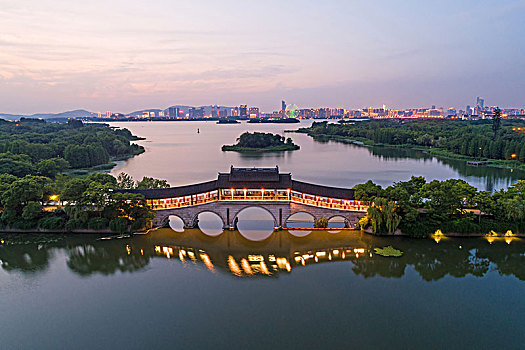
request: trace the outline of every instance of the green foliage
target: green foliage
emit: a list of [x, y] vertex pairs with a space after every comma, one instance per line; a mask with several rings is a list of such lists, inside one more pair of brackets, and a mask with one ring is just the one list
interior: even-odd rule
[[99, 218], [95, 217], [88, 220], [88, 229], [94, 230], [98, 230], [107, 228], [108, 226], [108, 220], [105, 218]]
[[[396, 212], [397, 208], [395, 203], [384, 198], [380, 197], [376, 197], [372, 206], [367, 209], [367, 218], [366, 223], [371, 224], [373, 234], [391, 234], [396, 230], [403, 217]], [[366, 222], [363, 219], [363, 224]]]
[[365, 183], [354, 186], [355, 192], [355, 199], [362, 201], [371, 202], [377, 197], [382, 196], [383, 190], [381, 186], [376, 184], [370, 180]]
[[165, 188], [169, 188], [170, 186], [166, 180], [161, 180], [150, 177], [143, 177], [142, 181], [137, 182], [136, 188], [141, 189], [148, 189]]
[[126, 218], [122, 217], [118, 217], [110, 221], [109, 226], [112, 231], [116, 232], [121, 234], [126, 232], [128, 229], [129, 222]]
[[51, 177], [70, 167], [74, 169], [91, 167], [108, 163], [110, 157], [118, 157], [131, 156], [142, 152], [143, 148], [130, 142], [135, 139], [129, 131], [113, 130], [106, 125], [98, 124], [91, 124], [85, 125], [80, 121], [72, 120], [65, 124], [54, 123], [50, 124], [43, 121], [37, 122], [23, 118], [20, 122], [15, 123], [0, 120], [0, 173], [12, 174], [19, 177], [23, 176], [40, 174]]
[[43, 217], [45, 218], [41, 218], [38, 222], [38, 227], [42, 229], [55, 230], [59, 230], [63, 229], [65, 220], [63, 219], [65, 218], [57, 217]]
[[41, 160], [37, 165], [38, 172], [43, 176], [54, 178], [58, 173], [66, 170], [70, 167], [69, 162], [62, 158], [51, 158], [49, 159]]
[[[374, 204], [367, 210], [367, 216], [359, 220], [359, 226], [363, 229], [371, 227], [373, 234], [382, 234], [394, 232], [398, 228], [405, 234], [414, 237], [426, 237], [438, 229], [444, 232], [466, 233], [485, 233], [491, 230], [525, 232], [525, 181], [521, 180], [507, 189], [491, 193], [477, 190], [464, 181], [451, 179], [442, 181], [435, 180], [428, 183], [421, 177], [412, 177], [409, 181], [396, 183], [384, 190], [379, 186], [371, 182], [356, 186], [356, 197], [359, 189], [361, 198], [365, 198]], [[480, 212], [470, 212], [472, 208]]]
[[329, 222], [324, 216], [319, 219], [315, 221], [314, 226], [316, 228], [327, 228], [329, 223]]
[[66, 223], [65, 225], [65, 229], [68, 231], [72, 231], [78, 229], [84, 228], [87, 226], [85, 222], [83, 220], [79, 219], [70, 218]]
[[237, 144], [230, 146], [224, 145], [222, 148], [223, 151], [239, 151], [262, 150], [275, 151], [296, 150], [300, 148], [300, 147], [294, 144], [291, 138], [286, 139], [282, 135], [268, 133], [254, 132], [255, 133], [245, 132], [237, 140]]
[[318, 139], [357, 140], [364, 140], [378, 144], [418, 146], [439, 148], [448, 152], [464, 156], [480, 159], [514, 159], [525, 164], [525, 134], [512, 129], [525, 126], [523, 121], [517, 120], [501, 119], [495, 115], [492, 122], [488, 120], [471, 121], [453, 120], [414, 120], [410, 121], [382, 120], [361, 121], [356, 123], [348, 123], [330, 124], [326, 122], [314, 122], [310, 128], [300, 130]]
[[27, 221], [33, 221], [37, 219], [40, 215], [42, 211], [42, 206], [40, 203], [32, 201], [26, 204], [22, 211], [22, 218]]
[[380, 255], [386, 257], [399, 257], [403, 255], [403, 252], [399, 250], [394, 248], [391, 246], [386, 246], [388, 247], [380, 248], [374, 248], [375, 252], [375, 254]]
[[132, 177], [128, 174], [122, 172], [118, 175], [117, 180], [117, 187], [123, 189], [131, 189], [135, 188], [135, 182]]

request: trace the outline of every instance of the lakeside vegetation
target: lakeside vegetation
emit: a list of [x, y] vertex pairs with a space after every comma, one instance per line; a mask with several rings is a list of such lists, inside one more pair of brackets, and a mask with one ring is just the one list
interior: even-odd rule
[[128, 129], [113, 129], [104, 124], [85, 124], [78, 120], [71, 120], [66, 123], [48, 123], [43, 120], [23, 118], [17, 122], [0, 121], [0, 229], [28, 231], [45, 230], [56, 232], [71, 232], [77, 230], [109, 230], [120, 233], [150, 227], [153, 214], [142, 195], [116, 192], [116, 188], [160, 188], [169, 186], [166, 181], [146, 177], [136, 183], [129, 175], [121, 174], [118, 179], [109, 174], [95, 173], [88, 175], [87, 169], [93, 171], [111, 168], [110, 160], [127, 158], [143, 152], [143, 147], [132, 143], [136, 138]]
[[73, 176], [59, 175], [54, 179], [41, 176], [27, 175], [23, 177], [18, 177], [8, 174], [0, 174], [0, 229], [9, 230], [45, 230], [63, 232], [71, 232], [77, 230], [109, 230], [120, 233], [151, 228], [151, 220], [154, 216], [154, 212], [147, 204], [143, 195], [117, 192], [118, 188], [164, 188], [169, 186], [166, 181], [145, 177], [140, 181], [135, 181], [129, 175], [122, 173], [116, 178], [109, 174], [96, 173], [88, 176]]
[[252, 152], [265, 152], [286, 151], [297, 150], [301, 147], [293, 143], [292, 139], [290, 138], [285, 139], [285, 137], [276, 134], [256, 132], [253, 133], [245, 132], [237, 139], [237, 143], [234, 145], [222, 145], [222, 151]]
[[480, 191], [463, 180], [452, 179], [441, 181], [435, 180], [428, 182], [422, 177], [413, 177], [408, 181], [395, 183], [387, 188], [383, 188], [371, 181], [354, 186], [356, 199], [367, 202], [371, 205], [366, 215], [359, 223], [360, 227], [378, 235], [392, 234], [398, 230], [412, 237], [426, 237], [440, 229], [444, 233], [454, 233], [463, 235], [478, 234], [504, 233], [510, 230], [514, 233], [525, 233], [525, 181], [521, 180], [507, 189], [494, 192]]
[[20, 177], [27, 175], [54, 177], [58, 174], [67, 171], [82, 172], [78, 169], [87, 169], [100, 170], [113, 168], [114, 164], [108, 163], [114, 159], [125, 159], [144, 152], [144, 148], [130, 142], [137, 139], [128, 129], [113, 129], [104, 124], [85, 124], [78, 120], [71, 120], [66, 123], [48, 123], [44, 120], [23, 118], [17, 122], [11, 122], [0, 119], [0, 174], [8, 174]]
[[348, 123], [329, 124], [328, 122], [314, 122], [310, 128], [303, 128], [298, 131], [309, 135], [319, 140], [331, 140], [368, 145], [386, 145], [424, 149], [436, 155], [473, 160], [493, 160], [498, 166], [509, 166], [525, 168], [525, 121], [514, 119], [497, 119], [491, 120], [481, 120], [471, 121], [440, 119], [424, 120], [373, 120]]

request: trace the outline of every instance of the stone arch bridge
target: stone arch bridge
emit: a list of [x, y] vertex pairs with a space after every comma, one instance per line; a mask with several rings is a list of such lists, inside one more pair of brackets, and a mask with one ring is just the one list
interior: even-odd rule
[[235, 168], [232, 165], [230, 173], [219, 173], [217, 180], [185, 186], [174, 187], [163, 189], [123, 189], [118, 191], [124, 192], [139, 193], [145, 196], [148, 203], [155, 211], [154, 226], [166, 226], [171, 215], [176, 216], [182, 219], [186, 228], [190, 228], [196, 225], [198, 215], [203, 212], [211, 212], [217, 214], [222, 220], [225, 228], [234, 227], [236, 218], [241, 211], [249, 207], [259, 207], [264, 209], [272, 215], [276, 227], [284, 227], [289, 217], [295, 213], [304, 212], [313, 216], [315, 220], [322, 218], [343, 217], [349, 227], [354, 227], [360, 218], [364, 216], [368, 207], [363, 203], [355, 200], [353, 189], [338, 188], [319, 185], [293, 180], [290, 173], [280, 173], [278, 167], [272, 168]]
[[170, 216], [178, 216], [184, 223], [185, 228], [189, 228], [196, 227], [198, 215], [205, 212], [211, 212], [216, 214], [221, 218], [224, 228], [230, 228], [235, 226], [235, 220], [240, 212], [247, 208], [259, 207], [270, 213], [274, 221], [274, 227], [285, 227], [288, 219], [294, 214], [303, 212], [311, 215], [316, 220], [323, 218], [330, 219], [336, 217], [342, 217], [350, 228], [354, 227], [357, 223], [365, 214], [364, 212], [350, 211], [324, 207], [320, 207], [293, 202], [245, 201], [215, 201], [187, 207], [173, 208], [156, 210], [156, 215], [154, 221], [154, 225], [159, 226], [168, 226]]

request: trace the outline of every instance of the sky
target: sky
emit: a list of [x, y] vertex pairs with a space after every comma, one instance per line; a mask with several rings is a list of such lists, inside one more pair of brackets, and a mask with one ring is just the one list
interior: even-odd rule
[[258, 106], [264, 111], [278, 110], [282, 99], [302, 107], [330, 107], [359, 108], [386, 105], [393, 108], [424, 107], [434, 105], [442, 107], [474, 105], [476, 96], [485, 97], [486, 104], [507, 107], [525, 107], [525, 0], [346, 0], [242, 0], [151, 0], [145, 1], [125, 0], [0, 0], [0, 113], [57, 112], [80, 108], [96, 111], [128, 112], [149, 108], [165, 108], [174, 104], [203, 105], [214, 104], [232, 106], [242, 104]]

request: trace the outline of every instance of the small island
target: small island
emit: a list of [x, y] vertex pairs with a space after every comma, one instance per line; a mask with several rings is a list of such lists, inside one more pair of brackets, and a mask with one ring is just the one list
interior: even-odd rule
[[245, 132], [237, 139], [237, 144], [233, 145], [222, 145], [222, 151], [252, 152], [264, 152], [287, 151], [299, 150], [299, 145], [294, 144], [291, 138], [284, 139], [285, 137], [276, 134], [256, 132], [253, 133]]

